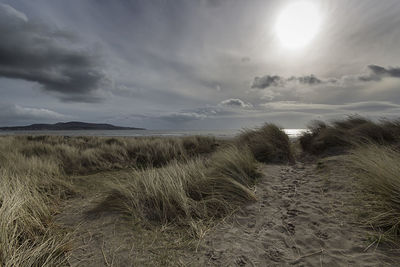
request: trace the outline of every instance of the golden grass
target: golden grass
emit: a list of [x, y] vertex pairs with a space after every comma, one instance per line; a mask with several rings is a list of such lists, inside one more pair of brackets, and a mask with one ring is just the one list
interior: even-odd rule
[[112, 185], [112, 189], [95, 211], [108, 210], [119, 210], [136, 218], [140, 218], [145, 223], [159, 222], [164, 223], [173, 223], [183, 226], [194, 226], [196, 221], [210, 220], [214, 218], [221, 217], [244, 203], [255, 200], [254, 192], [249, 187], [258, 175], [254, 158], [248, 149], [240, 150], [233, 146], [217, 152], [207, 161], [197, 159], [184, 163], [174, 162], [163, 168], [140, 171], [135, 170], [125, 179], [116, 182]]
[[381, 232], [383, 239], [398, 242], [400, 235], [400, 152], [388, 147], [373, 145], [367, 145], [359, 148], [353, 151], [349, 157], [350, 167], [354, 172], [361, 186], [361, 197], [362, 201], [361, 216], [362, 221], [368, 226], [371, 226]]
[[160, 167], [165, 165], [172, 160], [182, 161], [192, 157], [213, 152], [218, 145], [217, 141], [212, 137], [207, 137], [195, 136], [179, 138], [163, 138], [157, 137], [135, 138], [77, 137], [47, 136], [30, 136], [26, 137], [15, 137], [15, 144], [21, 153], [27, 157], [35, 157], [56, 159], [66, 174], [85, 174], [100, 171], [126, 168], [131, 167], [137, 168]]
[[71, 192], [67, 182], [60, 180], [60, 170], [54, 161], [44, 160], [35, 157], [27, 158], [18, 153], [14, 145], [14, 138], [2, 138], [0, 144], [0, 266], [52, 266], [61, 264], [66, 261], [65, 253], [68, 248], [69, 238], [64, 236], [61, 229], [52, 224], [52, 216], [55, 210], [54, 201], [66, 193]]
[[250, 187], [253, 183], [257, 174], [253, 155], [247, 150], [239, 150], [235, 147], [228, 147], [212, 156], [210, 161], [202, 155], [208, 155], [216, 149], [218, 142], [210, 137], [158, 138], [121, 138], [38, 136], [28, 137], [0, 137], [0, 266], [58, 266], [67, 264], [68, 251], [71, 247], [71, 234], [57, 225], [54, 219], [61, 201], [76, 193], [69, 181], [70, 174], [84, 174], [97, 171], [132, 168], [132, 172], [126, 179], [114, 184], [114, 191], [109, 195], [106, 202], [113, 207], [135, 216], [139, 215], [142, 220], [148, 222], [165, 222], [189, 226], [191, 234], [200, 236], [203, 231], [202, 220], [220, 217], [247, 201], [254, 201], [255, 197]]
[[220, 176], [220, 175], [231, 178], [243, 185], [248, 186], [254, 185], [255, 181], [260, 175], [257, 171], [257, 168], [254, 156], [252, 154], [249, 148], [245, 147], [241, 149], [236, 146], [230, 145], [221, 150], [214, 153], [210, 160], [211, 170], [212, 176]]
[[53, 136], [18, 136], [0, 137], [0, 266], [60, 266], [68, 264], [68, 253], [72, 245], [71, 230], [64, 229], [56, 223], [55, 217], [62, 201], [79, 191], [83, 194], [93, 189], [72, 184], [71, 176], [121, 169], [126, 175], [112, 181], [101, 181], [101, 188], [112, 188], [102, 196], [102, 203], [91, 212], [101, 212], [109, 210], [119, 211], [138, 222], [145, 229], [167, 228], [172, 225], [176, 233], [169, 232], [166, 236], [180, 235], [186, 243], [191, 238], [200, 238], [216, 220], [230, 214], [244, 204], [256, 200], [253, 186], [259, 176], [256, 159], [265, 162], [287, 162], [292, 160], [289, 140], [286, 134], [274, 125], [268, 124], [261, 128], [244, 133], [233, 142], [216, 140], [212, 137], [203, 137], [197, 136], [177, 138], [146, 137], [142, 138], [73, 137]]

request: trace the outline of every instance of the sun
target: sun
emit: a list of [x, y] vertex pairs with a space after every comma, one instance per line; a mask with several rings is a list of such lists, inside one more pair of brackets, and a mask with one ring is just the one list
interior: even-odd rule
[[295, 49], [303, 47], [310, 43], [314, 37], [315, 37], [319, 30], [321, 18], [318, 9], [312, 3], [308, 2], [296, 2], [286, 7], [281, 13], [278, 18], [276, 25], [276, 31], [277, 35], [283, 46], [288, 48]]

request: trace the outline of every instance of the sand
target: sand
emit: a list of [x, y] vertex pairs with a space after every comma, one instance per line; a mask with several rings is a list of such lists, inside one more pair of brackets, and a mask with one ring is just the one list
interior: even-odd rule
[[177, 240], [170, 240], [165, 243], [159, 240], [150, 240], [154, 236], [145, 236], [147, 232], [139, 232], [129, 225], [117, 214], [107, 214], [94, 218], [88, 218], [85, 212], [93, 206], [96, 198], [95, 194], [71, 200], [67, 203], [57, 220], [68, 227], [75, 227], [78, 238], [75, 245], [79, 247], [72, 251], [70, 262], [72, 266], [138, 266], [155, 264], [150, 260], [156, 256], [158, 262], [163, 265], [200, 266], [396, 266], [400, 261], [400, 252], [384, 245], [376, 246], [372, 238], [374, 232], [356, 223], [355, 212], [358, 206], [355, 197], [353, 181], [339, 161], [333, 158], [324, 162], [322, 170], [312, 163], [298, 163], [292, 166], [278, 165], [261, 165], [264, 176], [255, 188], [258, 201], [245, 207], [210, 230], [198, 244], [196, 250], [170, 246]]
[[352, 222], [356, 220], [354, 212], [355, 208], [354, 190], [349, 177], [337, 161], [326, 162], [333, 169], [324, 168], [324, 172], [328, 172], [328, 176], [317, 173], [315, 165], [311, 164], [306, 165], [300, 164], [293, 166], [279, 166], [263, 165], [264, 177], [256, 188], [259, 201], [244, 208], [225, 223], [220, 225], [206, 237], [197, 254], [192, 256], [187, 262], [196, 263], [197, 266], [395, 266], [400, 260], [398, 251], [387, 248], [376, 248], [369, 237], [374, 233]]

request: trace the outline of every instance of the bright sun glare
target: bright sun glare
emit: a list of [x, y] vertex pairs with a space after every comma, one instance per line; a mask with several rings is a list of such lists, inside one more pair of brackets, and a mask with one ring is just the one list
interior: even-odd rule
[[286, 7], [281, 13], [278, 18], [276, 26], [276, 31], [280, 41], [285, 47], [293, 49], [299, 48], [304, 46], [308, 44], [314, 38], [317, 33], [319, 29], [320, 20], [320, 16], [318, 11], [316, 7], [312, 4], [308, 2], [296, 2]]

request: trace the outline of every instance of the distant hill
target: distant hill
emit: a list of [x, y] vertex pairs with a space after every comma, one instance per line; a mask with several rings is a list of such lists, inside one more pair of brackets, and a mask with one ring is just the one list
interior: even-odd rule
[[61, 122], [53, 124], [34, 124], [26, 126], [3, 127], [0, 127], [0, 130], [9, 131], [21, 131], [44, 130], [146, 130], [142, 128], [126, 127], [116, 126], [109, 124], [88, 123], [72, 121], [73, 122], [67, 122], [63, 123]]

